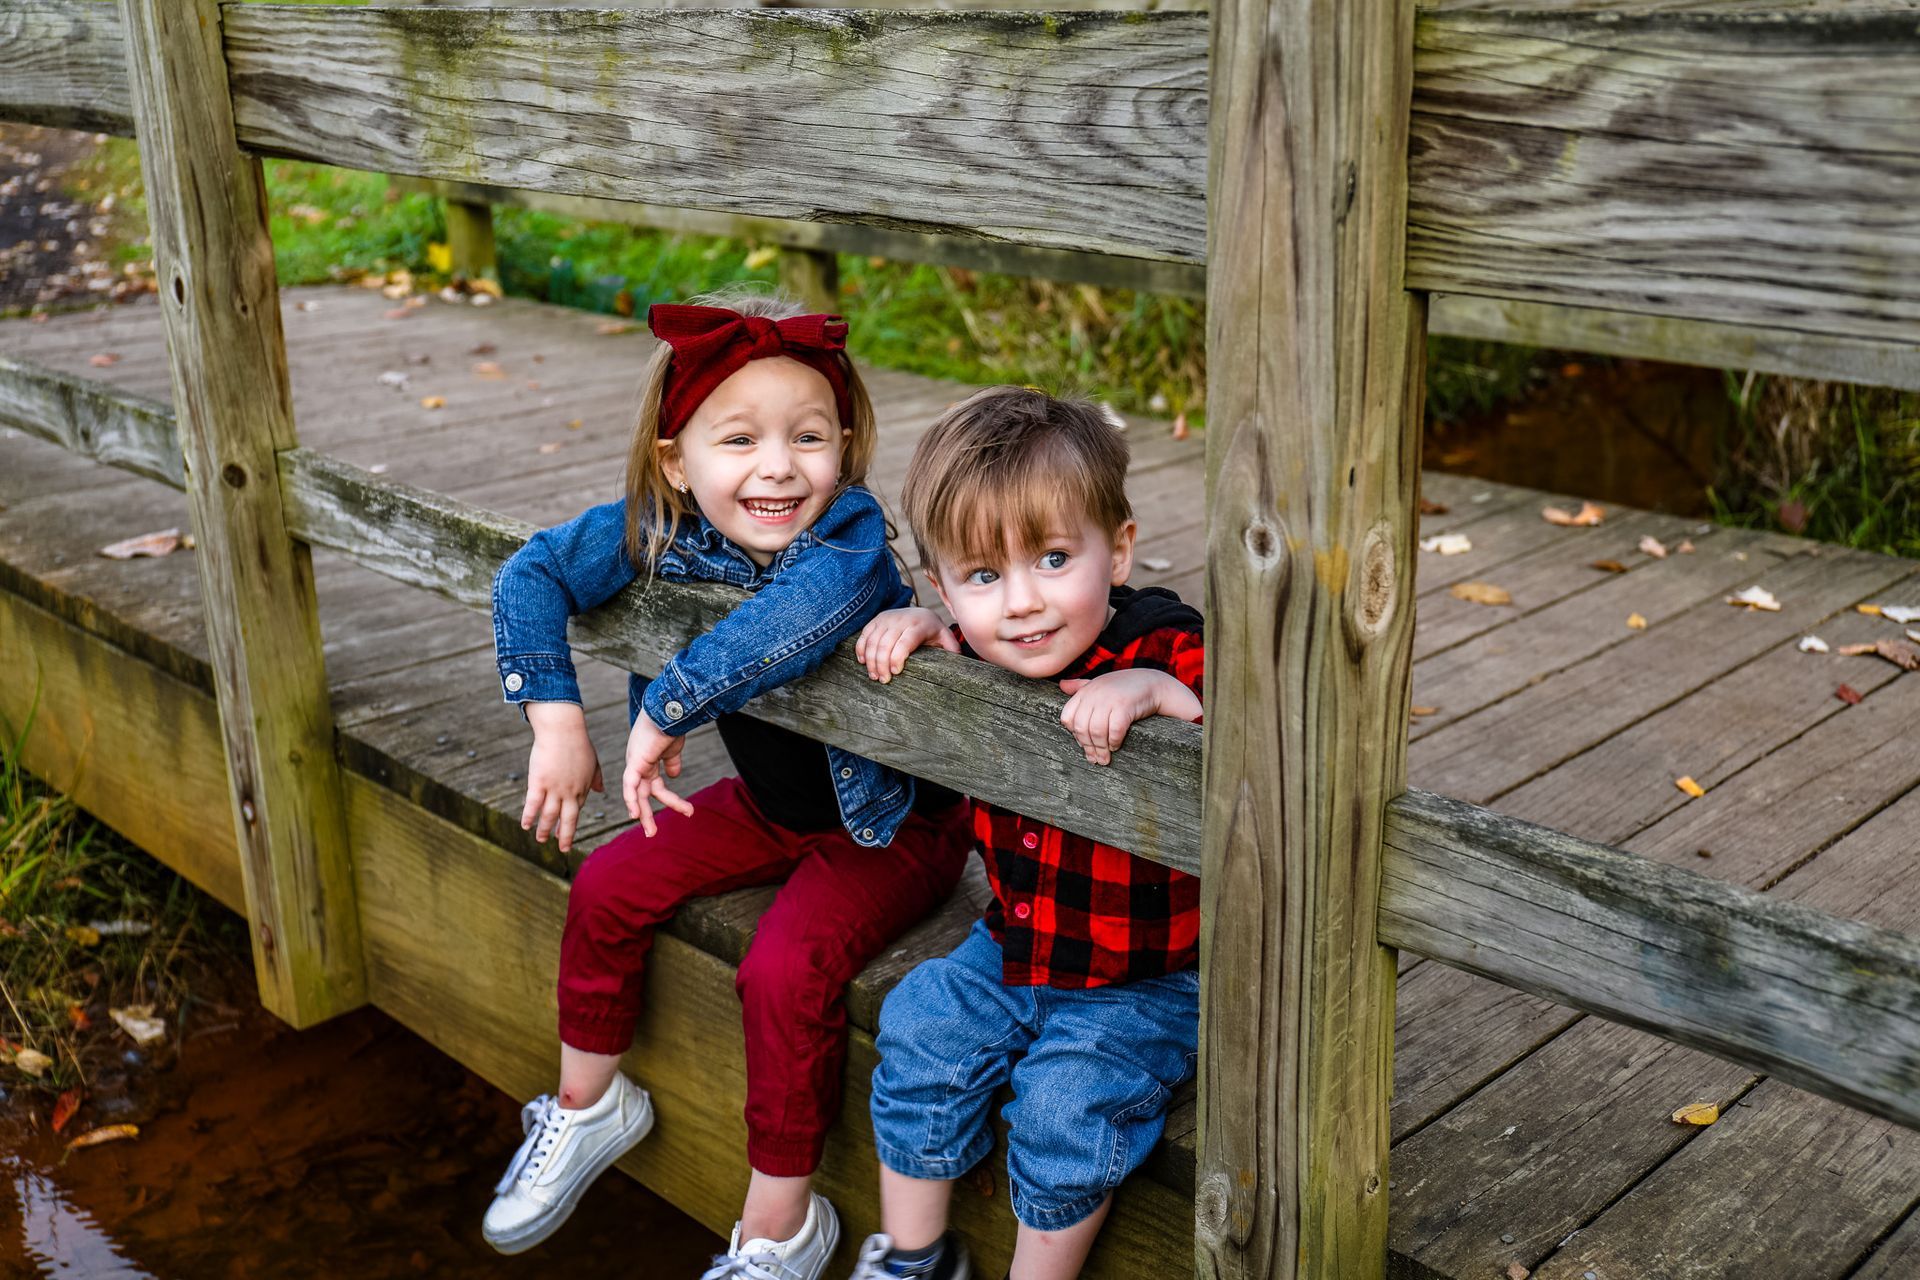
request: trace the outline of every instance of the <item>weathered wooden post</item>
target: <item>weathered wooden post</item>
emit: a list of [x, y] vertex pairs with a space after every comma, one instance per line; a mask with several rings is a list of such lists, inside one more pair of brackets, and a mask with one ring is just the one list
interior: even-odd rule
[[470, 279], [484, 278], [499, 281], [497, 254], [490, 204], [449, 199], [445, 203], [445, 215], [451, 264], [454, 274]]
[[220, 10], [214, 0], [128, 0], [125, 10], [130, 79], [199, 567], [260, 991], [267, 1008], [299, 1026], [363, 1004], [365, 986], [340, 770], [336, 760], [309, 553], [291, 539], [285, 526], [275, 453], [296, 443], [261, 164], [237, 149], [222, 48]]
[[1375, 939], [1383, 807], [1403, 786], [1413, 616], [1413, 551], [1425, 309], [1402, 288], [1413, 11], [1411, 0], [1355, 5], [1332, 0], [1217, 0], [1213, 7], [1209, 202], [1208, 615], [1210, 715], [1205, 726], [1203, 1029], [1196, 1251], [1202, 1277], [1379, 1277], [1385, 1268], [1394, 958]]
[[782, 290], [812, 310], [832, 313], [839, 312], [839, 280], [837, 255], [834, 251], [788, 247], [779, 250], [778, 267], [779, 284]]

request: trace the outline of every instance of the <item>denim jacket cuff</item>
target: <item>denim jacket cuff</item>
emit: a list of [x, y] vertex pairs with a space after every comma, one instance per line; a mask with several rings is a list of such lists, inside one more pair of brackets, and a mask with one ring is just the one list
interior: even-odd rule
[[498, 663], [503, 695], [508, 703], [542, 702], [583, 702], [573, 664], [565, 656], [534, 654], [502, 658]]
[[643, 709], [654, 725], [669, 736], [682, 736], [712, 718], [671, 661], [648, 685], [642, 700]]

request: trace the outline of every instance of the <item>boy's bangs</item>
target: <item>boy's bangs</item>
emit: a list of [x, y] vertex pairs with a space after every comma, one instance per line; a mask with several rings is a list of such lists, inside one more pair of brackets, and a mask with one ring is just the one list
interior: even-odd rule
[[1083, 514], [1093, 514], [1094, 504], [1085, 472], [1071, 467], [1028, 466], [1017, 469], [984, 468], [956, 480], [944, 495], [929, 532], [937, 554], [952, 566], [978, 567], [1038, 556], [1060, 532], [1063, 515], [1077, 524]]

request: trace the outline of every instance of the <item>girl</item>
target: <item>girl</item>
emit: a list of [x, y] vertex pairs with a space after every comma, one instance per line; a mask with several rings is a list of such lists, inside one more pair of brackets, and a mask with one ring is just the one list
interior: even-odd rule
[[[522, 826], [569, 849], [587, 790], [603, 788], [566, 642], [567, 617], [599, 606], [640, 575], [735, 584], [753, 593], [648, 681], [633, 677], [623, 795], [638, 823], [593, 853], [573, 879], [559, 963], [560, 1089], [522, 1109], [526, 1134], [483, 1221], [485, 1238], [504, 1253], [526, 1250], [559, 1228], [588, 1184], [649, 1132], [653, 1119], [649, 1095], [617, 1070], [638, 1020], [644, 967], [654, 928], [691, 897], [784, 880], [737, 972], [745, 1026], [749, 1190], [730, 1243], [703, 1280], [818, 1280], [839, 1238], [836, 1213], [809, 1185], [838, 1106], [845, 1047], [844, 986], [871, 958], [952, 892], [972, 842], [961, 797], [740, 713], [751, 697], [808, 673], [875, 614], [910, 599], [889, 550], [883, 509], [861, 484], [874, 451], [875, 423], [867, 392], [844, 352], [846, 325], [838, 316], [804, 315], [784, 299], [745, 297], [727, 306], [653, 306], [647, 319], [661, 345], [645, 370], [624, 498], [536, 535], [502, 567], [493, 587], [496, 652], [505, 698], [521, 704], [534, 733]], [[739, 774], [684, 799], [671, 790], [687, 731], [713, 719]]]

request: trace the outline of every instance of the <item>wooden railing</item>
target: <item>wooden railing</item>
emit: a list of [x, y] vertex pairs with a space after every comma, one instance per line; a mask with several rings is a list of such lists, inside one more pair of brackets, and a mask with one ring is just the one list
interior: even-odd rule
[[[1206, 728], [1146, 724], [1106, 771], [1054, 748], [1057, 694], [939, 653], [879, 689], [845, 656], [757, 704], [773, 720], [1203, 875], [1205, 991], [1196, 1234], [1205, 1275], [1377, 1275], [1384, 1262], [1386, 1113], [1395, 945], [1747, 1063], [1906, 1124], [1920, 1126], [1920, 944], [1403, 787], [1424, 291], [1719, 325], [1724, 336], [1822, 334], [1832, 352], [1907, 368], [1920, 311], [1920, 34], [1910, 13], [1636, 14], [1651, 4], [1529, 15], [1249, 0], [1202, 15], [347, 9], [126, 0], [126, 11], [83, 0], [0, 0], [0, 116], [139, 135], [179, 412], [20, 362], [0, 362], [0, 420], [187, 491], [194, 516], [257, 969], [270, 1006], [302, 1022], [361, 1001], [352, 894], [306, 548], [315, 545], [472, 606], [527, 527], [299, 449], [293, 438], [257, 157], [276, 154], [453, 181], [939, 236], [1208, 271], [1210, 707]], [[647, 672], [730, 605], [725, 590], [651, 583], [582, 621], [584, 648]], [[782, 81], [779, 112], [759, 110], [768, 77]]]

